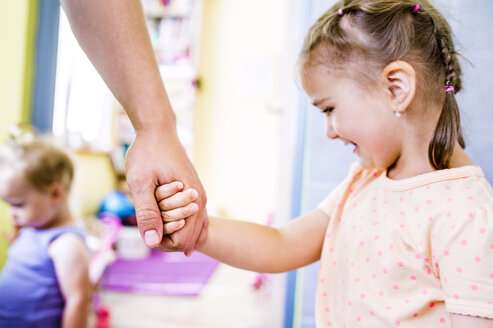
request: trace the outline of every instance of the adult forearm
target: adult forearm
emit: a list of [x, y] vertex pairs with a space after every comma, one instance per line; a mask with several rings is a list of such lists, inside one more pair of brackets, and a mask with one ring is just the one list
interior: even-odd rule
[[137, 132], [155, 127], [161, 129], [175, 126], [175, 117], [169, 102], [159, 71], [147, 29], [140, 0], [60, 0], [69, 19], [73, 31], [80, 44], [117, 99], [126, 110]]

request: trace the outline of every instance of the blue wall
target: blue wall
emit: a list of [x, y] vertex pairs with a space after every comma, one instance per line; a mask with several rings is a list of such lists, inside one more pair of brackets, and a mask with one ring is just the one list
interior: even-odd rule
[[52, 127], [55, 88], [58, 36], [58, 32], [60, 8], [59, 0], [40, 0], [39, 5], [38, 31], [37, 42], [36, 68], [33, 100], [31, 114], [31, 123], [39, 132], [46, 133], [51, 133]]
[[459, 0], [447, 1], [439, 1], [447, 4], [442, 6], [444, 11], [448, 14], [449, 22], [456, 36], [456, 49], [471, 62], [462, 59], [463, 77], [463, 89], [457, 96], [458, 101], [462, 116], [462, 123], [467, 144], [466, 151], [474, 162], [482, 167], [489, 181], [493, 183], [493, 103], [490, 97], [493, 93], [491, 80], [493, 73], [493, 37], [491, 23], [493, 16], [493, 0], [475, 0], [472, 6], [472, 2]]

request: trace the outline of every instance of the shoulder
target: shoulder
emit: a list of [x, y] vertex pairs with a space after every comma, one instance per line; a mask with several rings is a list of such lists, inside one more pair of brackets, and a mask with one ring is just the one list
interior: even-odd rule
[[432, 227], [432, 234], [435, 240], [435, 246], [440, 250], [445, 250], [449, 248], [456, 248], [461, 249], [461, 252], [468, 250], [470, 251], [483, 248], [486, 245], [490, 244], [493, 239], [493, 194], [488, 182], [484, 179], [465, 179], [462, 181], [458, 181], [454, 184], [450, 184], [449, 190], [444, 190], [440, 200], [442, 209], [438, 208], [435, 212], [435, 221]]
[[54, 259], [64, 257], [78, 258], [79, 259], [88, 257], [88, 250], [85, 242], [79, 234], [71, 232], [66, 232], [57, 236], [50, 244], [48, 249], [50, 256]]
[[331, 212], [336, 207], [343, 202], [343, 199], [349, 194], [357, 194], [369, 184], [382, 175], [385, 172], [381, 170], [363, 168], [359, 163], [356, 162], [351, 165], [348, 173], [344, 179], [327, 195], [325, 199], [320, 202], [318, 207], [327, 214]]
[[441, 199], [444, 206], [447, 210], [445, 213], [451, 214], [456, 213], [462, 217], [462, 219], [468, 222], [472, 222], [471, 219], [480, 218], [488, 218], [492, 219], [493, 213], [491, 209], [493, 208], [493, 189], [488, 181], [482, 173], [478, 166], [476, 170], [470, 175], [455, 179], [446, 180], [436, 184], [434, 192], [429, 194], [434, 194], [435, 199]]

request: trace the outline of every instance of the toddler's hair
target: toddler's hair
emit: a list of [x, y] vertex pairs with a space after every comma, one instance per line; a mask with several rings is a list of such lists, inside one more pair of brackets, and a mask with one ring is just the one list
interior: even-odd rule
[[54, 182], [58, 182], [63, 184], [67, 190], [70, 190], [71, 185], [74, 174], [74, 166], [72, 161], [66, 152], [49, 141], [41, 138], [33, 138], [24, 140], [9, 140], [0, 153], [0, 170], [11, 169], [22, 176], [31, 185], [38, 191], [44, 191], [48, 186]]
[[443, 107], [428, 150], [429, 162], [437, 169], [447, 168], [456, 143], [465, 148], [460, 122], [460, 114], [454, 94], [461, 90], [461, 69], [453, 43], [450, 27], [442, 15], [427, 0], [341, 0], [330, 9], [309, 29], [300, 54], [299, 62], [302, 70], [315, 65], [323, 64], [332, 71], [354, 72], [360, 74], [356, 79], [367, 85], [376, 80], [377, 73], [393, 61], [402, 60], [411, 64], [417, 72], [417, 97], [421, 97], [422, 105], [433, 103]]

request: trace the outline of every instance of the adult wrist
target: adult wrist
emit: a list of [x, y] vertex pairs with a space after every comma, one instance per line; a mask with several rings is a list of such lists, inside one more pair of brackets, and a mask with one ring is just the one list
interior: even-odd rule
[[153, 117], [150, 115], [143, 120], [133, 123], [135, 131], [137, 135], [152, 134], [176, 134], [176, 117], [173, 111], [169, 111], [172, 112], [167, 114], [159, 118]]

